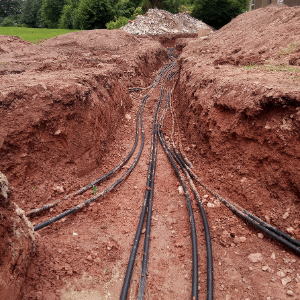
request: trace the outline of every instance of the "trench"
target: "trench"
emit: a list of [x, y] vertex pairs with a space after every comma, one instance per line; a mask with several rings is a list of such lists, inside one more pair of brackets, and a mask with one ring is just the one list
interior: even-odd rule
[[[290, 115], [297, 115], [298, 110], [292, 99], [268, 99], [259, 113], [242, 112], [219, 104], [208, 108], [200, 102], [200, 96], [195, 96], [195, 90], [189, 86], [184, 74], [184, 63], [181, 62], [179, 78], [174, 91], [174, 100], [179, 130], [178, 135], [182, 140], [185, 156], [190, 157], [196, 171], [201, 173], [201, 179], [212, 193], [220, 202], [225, 201], [222, 195], [265, 220], [265, 210], [271, 209], [276, 210], [285, 205], [290, 207], [291, 216], [297, 219], [296, 209], [299, 199], [299, 188], [297, 178], [300, 169], [299, 157], [295, 154], [298, 144], [295, 134], [289, 130]], [[119, 151], [110, 152], [110, 147], [120, 136], [121, 125], [126, 125], [126, 115], [134, 105], [128, 89], [133, 86], [132, 80], [119, 73], [112, 76], [101, 76], [83, 80], [70, 90], [66, 87], [60, 91], [40, 88], [27, 94], [9, 96], [1, 104], [5, 111], [13, 108], [36, 94], [43, 98], [45, 104], [43, 115], [36, 119], [32, 116], [27, 123], [32, 125], [25, 128], [9, 132], [1, 143], [0, 154], [2, 158], [0, 166], [14, 186], [26, 185], [26, 190], [34, 181], [38, 188], [32, 186], [32, 191], [38, 194], [28, 201], [23, 195], [21, 204], [28, 210], [38, 207], [41, 198], [46, 201], [64, 196], [67, 190], [87, 182], [94, 175], [96, 170], [100, 168], [102, 172], [110, 170], [112, 165], [104, 161]], [[167, 51], [160, 49], [155, 53], [141, 55], [135, 71], [135, 76], [140, 79], [133, 81], [138, 85], [148, 86], [154, 73], [167, 62]], [[159, 42], [164, 46], [173, 47], [180, 54], [187, 42], [183, 37], [179, 37], [179, 42], [174, 38]], [[64, 190], [62, 194], [54, 185], [59, 185], [56, 176], [62, 177], [66, 173], [78, 178], [75, 182], [64, 182]], [[214, 82], [199, 82], [198, 93], [212, 94]], [[288, 221], [276, 222], [276, 214], [269, 217], [274, 225], [284, 231], [288, 225]], [[120, 253], [120, 245], [109, 246], [115, 249], [114, 263]], [[286, 121], [278, 124], [272, 124], [273, 119]], [[38, 178], [48, 178], [46, 183], [35, 180]], [[57, 230], [62, 228], [63, 222], [52, 229]], [[72, 222], [77, 215], [86, 213], [86, 209], [72, 217]], [[279, 135], [272, 131], [278, 128], [282, 129]], [[262, 210], [261, 201], [267, 203]], [[49, 193], [49, 187], [54, 184], [53, 190]], [[123, 153], [117, 157], [118, 161], [123, 157]], [[65, 211], [67, 206], [62, 206], [60, 210]], [[283, 112], [281, 106], [288, 106]], [[44, 221], [49, 215], [42, 215]], [[202, 298], [206, 292], [201, 290]], [[44, 233], [51, 233], [50, 229]], [[33, 221], [36, 224], [38, 217]], [[167, 120], [167, 125], [172, 124]], [[278, 142], [284, 140], [284, 144]], [[228, 206], [228, 202], [223, 203]]]

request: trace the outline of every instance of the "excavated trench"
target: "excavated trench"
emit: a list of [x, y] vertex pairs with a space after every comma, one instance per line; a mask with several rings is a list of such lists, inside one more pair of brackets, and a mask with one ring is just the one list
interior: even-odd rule
[[[208, 183], [214, 178], [214, 188], [218, 189], [223, 195], [258, 215], [264, 220], [271, 221], [283, 230], [293, 226], [297, 227], [297, 223], [291, 224], [290, 220], [281, 218], [280, 212], [289, 211], [292, 220], [299, 220], [298, 208], [299, 202], [299, 182], [298, 177], [300, 169], [299, 153], [299, 132], [300, 128], [299, 97], [298, 93], [287, 95], [259, 87], [232, 85], [220, 86], [212, 79], [200, 80], [196, 86], [187, 86], [188, 75], [182, 75], [175, 91], [178, 115], [187, 139], [193, 146], [190, 151], [196, 154], [199, 166], [205, 170], [205, 178]], [[250, 107], [240, 107], [246, 99], [251, 99], [251, 103], [258, 103]], [[299, 239], [300, 230], [296, 230], [292, 233]]]
[[[227, 54], [223, 56], [222, 47], [218, 43], [228, 28], [202, 40], [192, 36], [169, 36], [157, 38], [135, 37], [120, 31], [110, 33], [100, 30], [86, 36], [82, 33], [75, 33], [64, 38], [57, 37], [36, 47], [16, 38], [1, 37], [2, 58], [0, 105], [0, 168], [14, 188], [14, 201], [23, 209], [27, 211], [60, 198], [92, 181], [96, 173], [106, 173], [127, 154], [133, 130], [131, 121], [136, 108], [135, 98], [129, 94], [128, 88], [135, 86], [146, 87], [151, 83], [160, 68], [168, 62], [167, 47], [174, 47], [179, 57], [180, 71], [174, 94], [176, 117], [179, 128], [178, 134], [187, 157], [193, 162], [195, 172], [205, 184], [222, 196], [232, 201], [295, 238], [300, 239], [300, 217], [298, 208], [300, 196], [299, 174], [300, 170], [299, 150], [300, 112], [298, 83], [283, 81], [277, 84], [280, 74], [269, 75], [267, 82], [258, 81], [266, 75], [262, 70], [246, 71], [240, 64], [247, 66], [256, 56], [245, 49], [241, 60], [237, 45], [228, 46]], [[39, 236], [37, 257], [27, 276], [22, 299], [67, 299], [71, 294], [66, 289], [62, 297], [62, 282], [74, 293], [83, 289], [91, 290], [95, 288], [95, 276], [99, 277], [98, 284], [113, 282], [116, 274], [112, 265], [120, 267], [119, 273], [124, 272], [124, 262], [130, 250], [128, 239], [132, 240], [136, 218], [115, 226], [120, 208], [118, 203], [111, 204], [105, 197], [103, 207], [93, 206], [46, 230]], [[284, 271], [284, 278], [290, 278], [288, 289], [299, 296], [299, 275], [294, 269], [295, 256], [274, 240], [257, 238], [257, 231], [236, 218], [219, 203], [207, 197], [206, 192], [200, 189], [211, 229], [215, 264], [216, 299], [261, 299], [276, 290], [280, 300], [286, 298], [287, 286], [278, 280], [267, 287], [274, 272]], [[183, 237], [171, 237], [175, 245], [174, 252], [179, 258], [174, 273], [189, 279], [187, 262], [192, 258], [186, 252], [191, 243], [186, 232], [188, 227], [180, 225], [186, 215], [179, 213], [171, 218], [166, 216], [167, 227], [183, 233]], [[189, 300], [190, 292], [189, 283], [182, 284], [177, 277], [167, 284], [157, 270], [151, 270], [154, 280], [150, 279], [148, 299], [179, 297]], [[107, 238], [96, 250], [81, 244], [76, 248], [68, 235], [72, 235], [73, 225], [80, 229], [85, 214], [93, 219]], [[135, 193], [131, 186], [124, 185], [127, 192], [121, 193], [123, 186], [111, 195], [113, 202], [127, 201], [124, 210], [130, 207], [138, 215], [140, 204], [124, 200]], [[253, 269], [245, 260], [253, 252], [262, 252], [270, 274], [261, 271], [261, 265]], [[81, 268], [88, 270], [93, 278], [85, 281], [71, 280], [71, 276], [79, 277]], [[120, 285], [108, 284], [106, 289], [113, 295], [119, 293]], [[200, 282], [206, 282], [204, 259], [200, 264]], [[171, 273], [169, 256], [161, 265], [166, 269], [165, 276]], [[24, 52], [11, 57], [12, 49], [17, 45]], [[179, 195], [172, 190], [170, 178], [168, 193], [172, 199]], [[144, 188], [143, 171], [139, 171], [140, 183], [133, 183]], [[94, 244], [96, 228], [87, 227]], [[61, 235], [61, 240], [47, 241], [47, 236]], [[165, 210], [170, 208], [172, 213], [182, 206], [170, 204]], [[182, 290], [172, 291], [172, 285], [182, 285]], [[122, 243], [117, 240], [120, 232], [126, 235]], [[130, 297], [135, 297], [138, 291], [133, 286]], [[282, 259], [289, 259], [289, 266], [282, 266]], [[54, 214], [67, 210], [63, 204]], [[199, 289], [200, 296], [205, 297], [205, 287]], [[269, 259], [276, 252], [277, 262]], [[170, 166], [165, 162], [162, 167], [164, 171]], [[49, 268], [54, 271], [50, 275], [45, 271]], [[82, 243], [89, 243], [88, 235]], [[198, 252], [205, 257], [205, 249]], [[49, 296], [45, 296], [44, 290], [49, 291]], [[276, 15], [275, 8], [269, 10]], [[102, 289], [99, 297], [105, 295]], [[150, 105], [150, 113], [155, 110]], [[158, 233], [153, 239], [159, 239]], [[79, 224], [75, 223], [78, 216]]]

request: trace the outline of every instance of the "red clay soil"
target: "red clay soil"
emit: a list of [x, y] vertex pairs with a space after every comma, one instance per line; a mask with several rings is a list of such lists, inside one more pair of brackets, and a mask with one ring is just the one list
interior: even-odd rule
[[0, 298], [5, 299], [18, 300], [22, 289], [27, 272], [28, 267], [33, 260], [35, 249], [35, 241], [34, 230], [32, 225], [25, 216], [25, 212], [13, 203], [14, 200], [13, 193], [9, 192], [7, 178], [0, 172], [0, 209], [1, 213], [0, 234], [1, 241], [0, 246], [0, 267]]
[[[291, 58], [296, 56], [299, 44], [300, 9], [273, 6], [242, 15], [220, 30], [203, 39], [181, 37], [177, 40], [136, 37], [121, 31], [98, 30], [73, 33], [48, 40], [40, 45], [31, 44], [14, 37], [0, 37], [0, 121], [0, 168], [13, 186], [16, 202], [25, 212], [61, 198], [100, 177], [122, 161], [134, 143], [136, 113], [144, 92], [128, 94], [128, 86], [149, 86], [161, 67], [167, 63], [166, 45], [180, 50], [187, 44], [179, 58], [181, 69], [175, 92], [176, 112], [181, 130], [181, 138], [187, 155], [194, 164], [194, 170], [208, 186], [281, 229], [300, 239], [299, 192], [299, 128], [300, 124], [299, 67], [288, 65]], [[28, 271], [21, 299], [118, 299], [121, 289], [143, 201], [149, 159], [152, 122], [158, 94], [157, 90], [147, 101], [144, 114], [145, 133], [146, 137], [144, 151], [137, 166], [125, 182], [90, 206], [37, 232], [36, 237], [37, 253]], [[290, 251], [240, 220], [200, 187], [199, 192], [204, 201], [211, 230], [214, 261], [215, 287], [215, 300], [239, 299], [300, 299], [300, 283], [299, 258]], [[154, 197], [153, 226], [151, 233], [150, 255], [145, 299], [190, 299], [192, 258], [189, 219], [184, 197], [178, 191], [179, 183], [161, 147], [159, 147]], [[206, 255], [202, 222], [194, 201], [199, 257], [199, 299], [206, 299]], [[69, 199], [47, 212], [31, 220], [36, 225], [93, 196], [91, 190], [80, 196]], [[141, 240], [128, 299], [136, 299], [141, 267], [143, 240]], [[262, 254], [258, 262], [251, 261], [248, 256], [254, 253]], [[168, 137], [172, 125], [168, 114], [166, 124]], [[97, 188], [101, 191], [114, 180], [109, 180]], [[117, 177], [125, 171], [125, 166]]]

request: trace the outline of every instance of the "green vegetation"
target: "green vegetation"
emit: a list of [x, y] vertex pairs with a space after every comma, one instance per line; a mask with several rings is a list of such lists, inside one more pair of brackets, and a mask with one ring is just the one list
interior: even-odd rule
[[12, 27], [0, 27], [0, 35], [6, 35], [17, 36], [25, 40], [37, 43], [42, 40], [43, 40], [71, 32], [78, 31], [76, 30], [56, 29], [34, 28]]
[[92, 29], [99, 28], [97, 29], [105, 28], [105, 24], [110, 21], [113, 17], [113, 11], [111, 7], [111, 3], [107, 0], [98, 1], [96, 0], [81, 0], [77, 9], [74, 25], [75, 28], [86, 29]]
[[97, 192], [97, 186], [94, 185], [93, 188], [93, 194], [95, 195]]
[[284, 55], [288, 55], [298, 51], [300, 48], [300, 44], [292, 44], [287, 47], [281, 50], [278, 55], [279, 57]]
[[255, 69], [259, 69], [267, 71], [287, 72], [294, 73], [300, 73], [300, 67], [294, 67], [296, 66], [291, 67], [291, 66], [287, 64], [283, 65], [272, 65], [274, 64], [266, 65], [262, 65], [251, 64], [251, 65], [241, 67], [246, 70]]
[[22, 1], [20, 0], [1, 0], [0, 5], [0, 21], [2, 21], [1, 19], [11, 16], [19, 14], [21, 6], [22, 6]]
[[111, 21], [106, 24], [106, 28], [109, 30], [113, 29], [117, 29], [121, 28], [121, 27], [126, 25], [130, 20], [134, 20], [135, 19], [137, 15], [139, 15], [143, 14], [143, 12], [142, 7], [137, 7], [133, 13], [130, 17], [121, 16], [114, 21]]
[[246, 10], [248, 6], [249, 0], [194, 0], [194, 8], [192, 12], [192, 16], [201, 20], [207, 24], [217, 29], [218, 29], [230, 22], [234, 18]]
[[0, 0], [0, 27], [26, 27], [31, 28], [74, 29], [88, 30], [93, 29], [116, 29], [127, 24], [129, 20], [135, 19], [137, 15], [143, 14], [147, 12], [149, 8], [157, 8], [166, 10], [173, 13], [184, 12], [190, 13], [195, 17], [216, 28], [220, 28], [246, 9], [249, 0]]
[[21, 26], [33, 28], [37, 28], [41, 26], [41, 16], [42, 0], [26, 0], [24, 3], [21, 16], [20, 17], [19, 22]]
[[121, 17], [115, 21], [111, 21], [106, 24], [106, 28], [109, 30], [113, 29], [117, 29], [121, 28], [121, 27], [126, 25], [130, 19], [129, 19], [125, 17]]

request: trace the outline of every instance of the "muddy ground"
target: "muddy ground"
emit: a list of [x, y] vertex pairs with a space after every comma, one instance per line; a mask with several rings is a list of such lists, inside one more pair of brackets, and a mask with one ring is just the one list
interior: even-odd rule
[[[134, 143], [136, 113], [144, 92], [129, 93], [128, 88], [134, 86], [146, 87], [152, 82], [161, 67], [168, 63], [167, 47], [174, 47], [179, 55], [180, 71], [174, 95], [180, 137], [187, 156], [193, 163], [195, 173], [211, 188], [284, 231], [300, 239], [299, 191], [300, 69], [300, 9], [272, 6], [239, 16], [225, 27], [206, 38], [192, 36], [160, 37], [136, 37], [119, 30], [112, 31], [100, 30], [77, 32], [53, 38], [37, 46], [14, 37], [0, 36], [0, 168], [14, 188], [14, 200], [25, 212], [61, 198], [100, 177], [122, 161]], [[126, 269], [144, 196], [149, 158], [152, 120], [158, 94], [154, 92], [147, 102], [144, 114], [146, 142], [142, 156], [137, 166], [125, 182], [92, 205], [36, 233], [37, 253], [28, 271], [20, 299], [118, 299]], [[198, 188], [200, 195], [204, 200], [212, 237], [215, 281], [215, 299], [267, 299], [300, 299], [299, 257], [239, 219], [202, 189]], [[146, 299], [191, 299], [191, 243], [188, 214], [184, 196], [178, 193], [179, 182], [160, 146], [158, 153]], [[197, 224], [199, 263], [199, 299], [206, 299], [206, 257], [202, 221], [193, 202]], [[91, 189], [86, 194], [69, 199], [46, 213], [30, 220], [37, 224], [85, 200], [94, 194]], [[136, 299], [140, 273], [143, 239], [138, 254], [128, 299]], [[258, 263], [251, 261], [249, 254], [261, 253]], [[166, 117], [167, 135], [171, 129], [170, 115]], [[101, 191], [113, 181], [109, 180], [97, 188]]]

